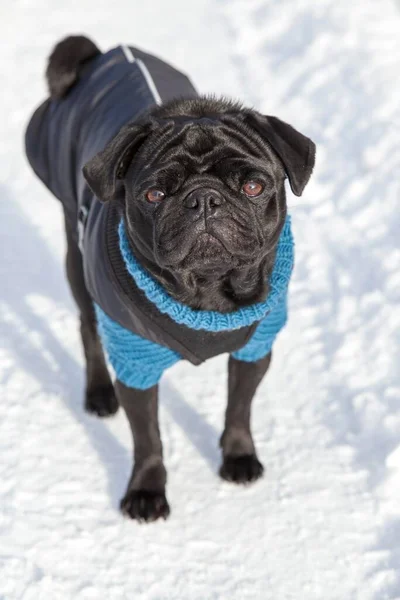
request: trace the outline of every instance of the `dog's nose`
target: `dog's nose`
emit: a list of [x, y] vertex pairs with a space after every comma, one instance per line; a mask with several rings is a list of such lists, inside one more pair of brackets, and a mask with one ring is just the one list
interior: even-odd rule
[[218, 191], [212, 188], [198, 188], [189, 193], [184, 200], [184, 205], [186, 208], [195, 210], [200, 212], [204, 211], [212, 213], [220, 206], [224, 203], [224, 198]]

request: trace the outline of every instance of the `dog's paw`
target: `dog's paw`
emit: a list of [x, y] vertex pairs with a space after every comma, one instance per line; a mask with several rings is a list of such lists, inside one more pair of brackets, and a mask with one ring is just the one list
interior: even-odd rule
[[129, 518], [137, 520], [139, 522], [152, 522], [161, 518], [166, 520], [170, 513], [170, 509], [165, 494], [163, 493], [152, 492], [143, 490], [129, 490], [121, 501], [120, 506], [123, 515]]
[[87, 389], [85, 400], [85, 410], [90, 413], [95, 414], [100, 417], [104, 417], [112, 415], [117, 412], [119, 405], [115, 393], [114, 388], [112, 384], [106, 384], [108, 385], [99, 386]]
[[226, 456], [220, 469], [220, 475], [224, 480], [239, 484], [247, 484], [255, 481], [263, 475], [264, 469], [262, 464], [254, 454], [249, 455], [235, 456]]

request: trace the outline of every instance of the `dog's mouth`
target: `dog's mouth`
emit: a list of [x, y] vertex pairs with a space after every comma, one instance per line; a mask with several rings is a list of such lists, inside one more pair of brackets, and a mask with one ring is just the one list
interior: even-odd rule
[[205, 248], [220, 249], [220, 251], [224, 251], [228, 254], [231, 254], [223, 240], [218, 234], [212, 233], [206, 229], [204, 232], [200, 233], [196, 241], [195, 246], [200, 246]]
[[194, 271], [199, 271], [212, 269], [216, 272], [225, 272], [231, 269], [252, 264], [260, 252], [263, 242], [262, 236], [257, 232], [256, 227], [251, 228], [248, 223], [242, 222], [230, 214], [228, 217], [222, 217], [200, 218], [191, 223], [183, 222], [174, 228], [163, 225], [162, 230], [156, 230], [154, 239], [155, 245], [155, 254], [159, 265], [165, 268], [176, 269], [190, 269]]
[[157, 255], [157, 261], [160, 266], [172, 270], [180, 270], [189, 268], [192, 271], [201, 271], [210, 269], [226, 271], [229, 264], [233, 259], [232, 255], [228, 252], [224, 243], [214, 235], [206, 231], [204, 231], [188, 244], [181, 244], [169, 251], [164, 248], [158, 250]]

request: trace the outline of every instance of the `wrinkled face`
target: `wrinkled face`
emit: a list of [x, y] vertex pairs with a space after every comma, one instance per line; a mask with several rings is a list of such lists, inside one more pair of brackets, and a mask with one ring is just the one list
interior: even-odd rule
[[155, 132], [147, 139], [138, 158], [133, 161], [124, 178], [125, 192], [125, 211], [130, 237], [147, 258], [170, 270], [189, 270], [199, 273], [211, 271], [216, 273], [258, 262], [273, 248], [277, 241], [286, 216], [286, 205], [283, 181], [285, 176], [282, 164], [273, 151], [257, 144], [257, 140], [231, 125], [203, 118], [194, 122], [178, 123], [167, 122], [161, 131]]
[[[267, 292], [267, 279], [273, 268], [276, 247], [286, 216], [284, 177], [288, 178], [292, 192], [297, 196], [301, 195], [311, 175], [315, 159], [315, 146], [312, 141], [288, 124], [273, 116], [266, 116], [225, 99], [198, 97], [192, 99], [178, 99], [154, 109], [137, 121], [127, 123], [110, 142], [83, 167], [83, 176], [98, 200], [113, 203], [122, 212], [132, 250], [140, 262], [176, 297], [193, 306], [217, 306], [219, 310], [227, 310], [264, 297]], [[217, 300], [205, 297], [213, 285]]]

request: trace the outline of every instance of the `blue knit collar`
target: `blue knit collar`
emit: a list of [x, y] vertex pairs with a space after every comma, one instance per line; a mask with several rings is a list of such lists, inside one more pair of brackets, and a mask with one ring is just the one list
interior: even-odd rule
[[292, 234], [290, 217], [288, 215], [279, 239], [274, 268], [269, 282], [270, 286], [270, 291], [265, 301], [254, 304], [229, 313], [223, 313], [216, 311], [195, 310], [172, 298], [165, 290], [137, 261], [132, 252], [126, 233], [123, 221], [119, 223], [119, 239], [121, 253], [127, 269], [137, 285], [145, 294], [148, 300], [154, 304], [160, 312], [169, 315], [175, 322], [196, 330], [204, 330], [214, 332], [237, 329], [250, 325], [262, 319], [276, 307], [278, 303], [286, 298], [288, 286], [294, 263], [294, 243]]

